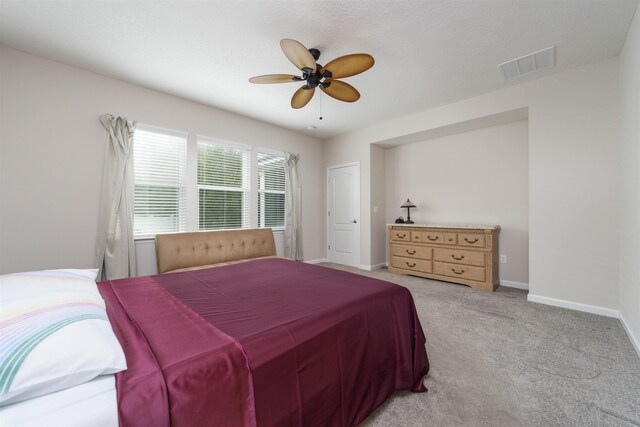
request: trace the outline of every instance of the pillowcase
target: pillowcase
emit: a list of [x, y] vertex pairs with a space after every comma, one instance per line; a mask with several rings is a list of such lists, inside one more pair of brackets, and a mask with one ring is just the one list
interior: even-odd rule
[[106, 314], [105, 305], [95, 282], [98, 270], [46, 270], [42, 271], [11, 274], [0, 276], [0, 405], [17, 402], [84, 383], [100, 375], [115, 373], [126, 369], [126, 361], [122, 348], [114, 334]]

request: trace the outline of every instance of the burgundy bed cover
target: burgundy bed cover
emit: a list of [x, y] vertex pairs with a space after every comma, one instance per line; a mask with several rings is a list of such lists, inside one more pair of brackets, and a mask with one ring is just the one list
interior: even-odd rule
[[125, 351], [129, 368], [116, 376], [120, 425], [125, 426], [349, 426], [358, 424], [395, 390], [410, 389], [416, 392], [425, 391], [422, 379], [429, 369], [424, 336], [410, 292], [405, 288], [386, 282], [332, 269], [280, 259], [265, 259], [204, 270], [117, 280], [99, 283], [114, 330]]

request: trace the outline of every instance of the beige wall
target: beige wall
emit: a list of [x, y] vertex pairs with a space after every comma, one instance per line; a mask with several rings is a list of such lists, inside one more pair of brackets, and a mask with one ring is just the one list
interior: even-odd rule
[[[618, 235], [614, 226], [619, 217], [619, 138], [618, 59], [614, 58], [513, 86], [501, 90], [397, 119], [386, 121], [327, 141], [325, 158], [336, 163], [360, 161], [364, 170], [369, 162], [369, 145], [418, 134], [476, 119], [528, 107], [529, 115], [529, 295], [539, 296], [552, 303], [559, 300], [602, 308], [606, 314], [613, 314], [618, 307]], [[363, 175], [362, 194], [370, 194], [371, 177], [367, 170]], [[363, 263], [371, 264], [371, 251], [363, 251]], [[368, 214], [371, 204], [362, 198], [362, 210]], [[362, 245], [370, 245], [371, 237], [366, 241]], [[382, 235], [385, 230], [376, 230]]]
[[[305, 260], [324, 258], [324, 191], [324, 167], [318, 160], [323, 157], [323, 144], [320, 140], [268, 124], [137, 86], [0, 46], [1, 105], [0, 128], [0, 273], [45, 268], [84, 268], [93, 266], [105, 141], [105, 134], [98, 120], [99, 115], [108, 112], [147, 124], [189, 132], [191, 144], [197, 134], [268, 148], [301, 153], [300, 167], [303, 190], [303, 227]], [[155, 271], [155, 262], [152, 245], [139, 244], [141, 273]]]
[[406, 210], [399, 207], [408, 197], [418, 207], [411, 212], [411, 219], [416, 223], [498, 225], [502, 227], [499, 240], [500, 254], [507, 255], [507, 264], [500, 264], [500, 279], [525, 284], [528, 280], [528, 121], [515, 122], [386, 149], [387, 209], [387, 220], [390, 224], [399, 216], [406, 218]]
[[622, 204], [621, 209], [619, 258], [620, 278], [620, 312], [630, 335], [635, 339], [636, 350], [640, 355], [640, 165], [640, 11], [637, 11], [620, 58], [621, 133], [622, 147]]
[[371, 222], [370, 226], [371, 250], [371, 265], [373, 269], [381, 266], [386, 263], [386, 237], [384, 233], [378, 233], [380, 229], [384, 230], [386, 225], [386, 204], [387, 198], [386, 183], [388, 179], [386, 175], [385, 162], [385, 150], [381, 147], [370, 145], [371, 179], [370, 183], [371, 203]]

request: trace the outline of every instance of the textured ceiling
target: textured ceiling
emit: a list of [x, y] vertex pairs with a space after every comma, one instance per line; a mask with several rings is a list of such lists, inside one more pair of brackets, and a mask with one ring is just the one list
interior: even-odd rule
[[[9, 46], [79, 67], [323, 138], [354, 130], [382, 120], [394, 118], [491, 91], [526, 80], [617, 55], [622, 48], [638, 0], [605, 0], [544, 1], [540, 0], [356, 1], [160, 1], [148, 2], [118, 1], [2, 1], [0, 5], [0, 41]], [[342, 103], [317, 92], [310, 104], [302, 110], [290, 109], [290, 99], [299, 84], [253, 85], [246, 80], [253, 75], [273, 73], [295, 73], [295, 69], [280, 50], [279, 39], [295, 38], [309, 48], [316, 47], [322, 51], [320, 64], [347, 53], [366, 52], [374, 56], [377, 64], [366, 73], [346, 79], [362, 93], [361, 99], [353, 104]], [[552, 45], [557, 45], [557, 67], [539, 74], [506, 83], [497, 67], [500, 63]], [[320, 122], [321, 100], [324, 119]]]

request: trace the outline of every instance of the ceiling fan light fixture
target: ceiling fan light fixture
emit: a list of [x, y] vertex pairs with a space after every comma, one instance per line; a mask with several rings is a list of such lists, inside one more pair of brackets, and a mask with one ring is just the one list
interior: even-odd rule
[[336, 79], [349, 77], [359, 74], [371, 68], [375, 62], [371, 55], [363, 53], [351, 54], [334, 59], [324, 66], [316, 62], [322, 53], [316, 48], [307, 49], [298, 41], [291, 39], [282, 39], [280, 44], [284, 54], [302, 73], [301, 77], [281, 74], [257, 76], [249, 79], [250, 83], [281, 83], [301, 81], [306, 83], [294, 93], [291, 102], [291, 108], [298, 109], [306, 106], [313, 96], [316, 87], [335, 99], [345, 102], [355, 102], [360, 98], [360, 94], [353, 86]]

